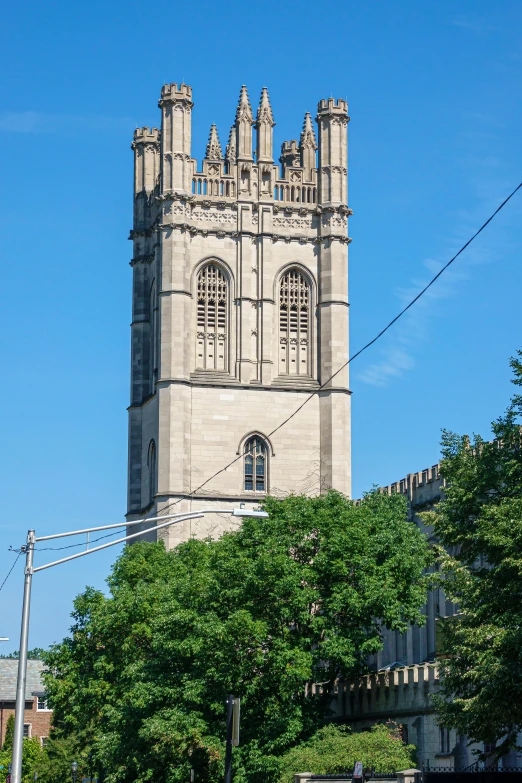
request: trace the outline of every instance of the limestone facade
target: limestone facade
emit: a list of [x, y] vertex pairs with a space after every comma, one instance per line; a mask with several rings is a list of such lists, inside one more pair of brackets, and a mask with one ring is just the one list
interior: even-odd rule
[[[332, 98], [318, 102], [317, 130], [307, 112], [299, 140], [284, 141], [278, 165], [273, 155], [273, 115], [267, 90], [263, 88], [255, 118], [246, 87], [242, 87], [234, 121], [224, 154], [215, 125], [211, 126], [205, 157], [200, 168], [191, 153], [192, 88], [184, 84], [165, 84], [160, 94], [161, 128], [138, 128], [133, 137], [134, 164], [133, 287], [131, 394], [129, 421], [128, 519], [140, 519], [167, 512], [237, 506], [256, 507], [266, 494], [315, 493], [333, 487], [350, 496], [350, 397], [348, 367], [348, 306], [347, 103]], [[170, 547], [190, 536], [217, 535], [233, 525], [231, 517], [212, 515], [168, 529], [166, 538]], [[307, 400], [306, 406], [282, 428], [278, 427]]]

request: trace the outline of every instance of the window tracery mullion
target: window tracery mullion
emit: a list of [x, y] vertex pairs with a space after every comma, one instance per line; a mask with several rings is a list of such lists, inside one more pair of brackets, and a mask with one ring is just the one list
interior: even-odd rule
[[225, 276], [218, 266], [212, 263], [207, 265], [199, 272], [197, 280], [197, 346], [196, 365], [202, 369], [217, 370], [226, 370], [227, 350], [227, 322], [228, 286]]
[[310, 375], [310, 351], [309, 347], [310, 329], [310, 287], [305, 277], [297, 270], [290, 270], [281, 278], [280, 289], [279, 335], [280, 372], [283, 374], [294, 375]]

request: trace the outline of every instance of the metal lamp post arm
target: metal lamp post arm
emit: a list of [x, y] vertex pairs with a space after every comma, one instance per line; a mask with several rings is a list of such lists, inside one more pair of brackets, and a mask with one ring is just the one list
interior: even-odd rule
[[[177, 522], [185, 521], [191, 519], [203, 517], [207, 513], [225, 513], [237, 516], [244, 515], [248, 515], [248, 512], [244, 514], [235, 513], [244, 510], [218, 509], [203, 509], [203, 510], [167, 516], [168, 521], [137, 533], [131, 534], [91, 549], [77, 553], [41, 566], [34, 568], [34, 573], [78, 558], [86, 555], [144, 535], [152, 530], [157, 530], [171, 525]], [[47, 538], [44, 537], [35, 539], [36, 541], [47, 540]], [[93, 532], [91, 531], [76, 531], [76, 533], [81, 532]], [[153, 520], [142, 520], [144, 522]]]
[[25, 547], [26, 561], [24, 576], [24, 590], [17, 681], [15, 719], [13, 742], [11, 783], [21, 783], [24, 715], [25, 709], [25, 693], [27, 673], [27, 658], [31, 591], [33, 574], [37, 572], [109, 547], [144, 535], [153, 530], [157, 530], [184, 520], [203, 517], [207, 513], [224, 513], [234, 516], [268, 517], [268, 513], [263, 511], [252, 511], [245, 509], [221, 509], [211, 508], [197, 511], [135, 521], [128, 524], [141, 524], [163, 518], [169, 520], [159, 525], [131, 534], [116, 540], [35, 568], [33, 568], [34, 547], [35, 542], [124, 526], [119, 524], [100, 527], [36, 538], [34, 530], [29, 530]]

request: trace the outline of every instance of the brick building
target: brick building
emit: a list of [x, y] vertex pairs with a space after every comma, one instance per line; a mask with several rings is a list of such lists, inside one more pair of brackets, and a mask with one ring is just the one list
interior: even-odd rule
[[[24, 735], [30, 737], [37, 737], [43, 743], [49, 735], [51, 724], [52, 712], [47, 705], [41, 675], [44, 665], [42, 661], [29, 659], [27, 669], [24, 721]], [[0, 744], [3, 745], [8, 717], [15, 714], [16, 690], [18, 659], [0, 659]]]

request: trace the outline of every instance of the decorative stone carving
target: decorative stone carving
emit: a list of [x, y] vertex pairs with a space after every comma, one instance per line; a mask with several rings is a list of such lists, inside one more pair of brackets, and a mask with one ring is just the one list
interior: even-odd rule
[[236, 113], [236, 121], [242, 121], [247, 122], [251, 124], [253, 123], [253, 115], [248, 96], [247, 88], [244, 84], [241, 89], [240, 97], [239, 102]]
[[273, 217], [273, 223], [274, 227], [297, 228], [312, 228], [312, 221], [311, 217], [294, 217], [286, 216], [284, 217]]
[[[223, 157], [221, 146], [219, 139], [216, 125], [212, 124], [206, 149], [206, 159], [213, 160], [221, 160]], [[220, 170], [218, 167], [214, 167], [216, 170], [210, 173], [216, 173]]]
[[223, 224], [225, 223], [232, 224], [236, 222], [236, 216], [230, 211], [223, 211], [199, 209], [195, 208], [192, 212], [191, 218], [196, 221], [204, 221], [215, 222]]

